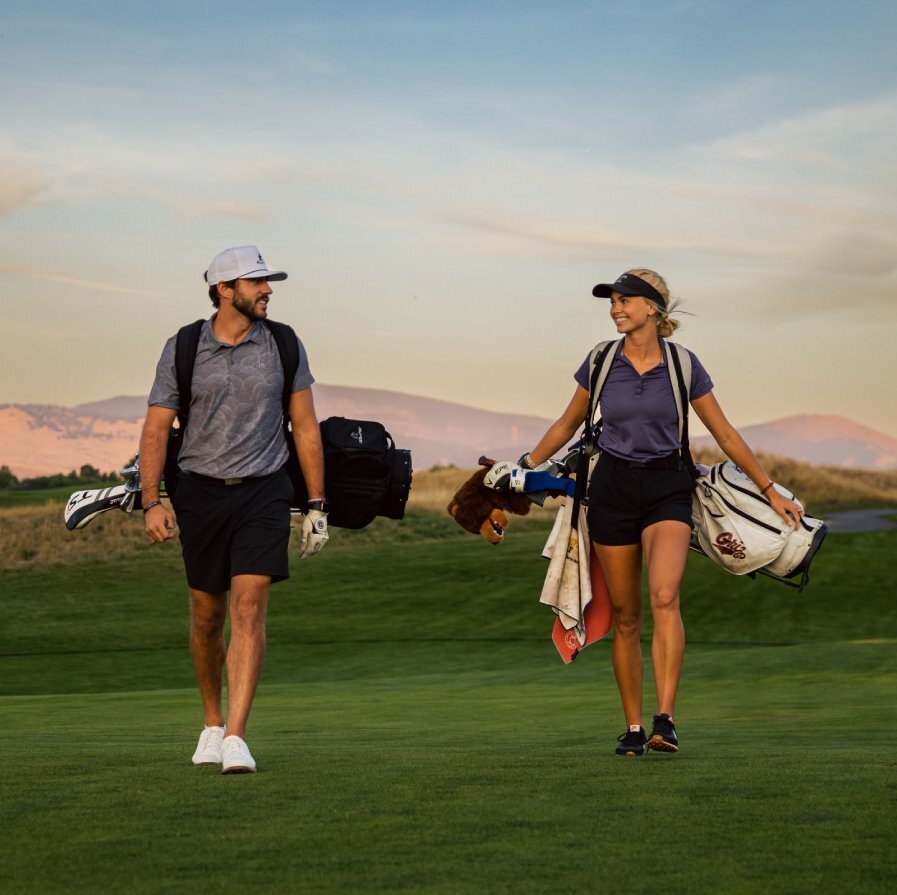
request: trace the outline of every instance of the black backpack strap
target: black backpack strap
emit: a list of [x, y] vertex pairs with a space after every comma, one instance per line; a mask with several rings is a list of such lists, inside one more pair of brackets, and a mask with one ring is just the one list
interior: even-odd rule
[[287, 324], [269, 320], [265, 320], [267, 325], [276, 343], [282, 364], [284, 380], [282, 401], [283, 405], [284, 415], [288, 417], [293, 382], [297, 373], [300, 361], [298, 341], [295, 331]]
[[201, 331], [205, 320], [200, 319], [179, 329], [176, 337], [175, 350], [175, 369], [179, 398], [179, 408], [177, 414], [179, 424], [182, 429], [186, 426], [192, 397], [192, 378]]
[[293, 384], [300, 362], [298, 339], [294, 330], [287, 324], [269, 320], [265, 321], [276, 343], [283, 370], [283, 390], [282, 394], [283, 430], [288, 452], [288, 458], [285, 468], [293, 487], [293, 506], [305, 509], [308, 497], [305, 481], [292, 432], [289, 411]]
[[167, 496], [174, 502], [180, 474], [178, 460], [188, 420], [192, 398], [192, 379], [201, 331], [205, 320], [200, 319], [179, 329], [176, 335], [174, 363], [178, 395], [179, 408], [177, 412], [178, 428], [172, 427], [169, 433], [163, 476]]

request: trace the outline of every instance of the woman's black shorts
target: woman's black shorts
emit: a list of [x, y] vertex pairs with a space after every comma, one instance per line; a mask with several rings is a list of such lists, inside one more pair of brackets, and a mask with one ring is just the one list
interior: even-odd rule
[[270, 576], [273, 582], [289, 578], [288, 553], [290, 533], [290, 508], [293, 492], [289, 477], [283, 469], [271, 475], [245, 479], [239, 484], [228, 484], [202, 476], [181, 474], [174, 503], [188, 584], [192, 589], [221, 594], [231, 588], [231, 577], [243, 574]]
[[680, 521], [692, 526], [691, 513], [694, 482], [677, 453], [663, 460], [659, 466], [638, 466], [609, 454], [605, 451], [600, 456], [590, 481], [588, 492], [589, 500], [587, 519], [591, 539], [597, 543], [608, 546], [621, 546], [641, 543], [641, 532], [647, 527], [658, 522], [669, 520]]

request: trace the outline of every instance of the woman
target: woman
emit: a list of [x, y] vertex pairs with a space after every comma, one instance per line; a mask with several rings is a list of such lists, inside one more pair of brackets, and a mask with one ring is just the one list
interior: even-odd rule
[[[603, 425], [598, 444], [601, 453], [589, 485], [588, 528], [608, 587], [613, 615], [612, 661], [627, 726], [616, 747], [617, 755], [643, 755], [646, 749], [667, 752], [679, 751], [675, 722], [675, 704], [686, 641], [680, 611], [680, 589], [690, 541], [693, 480], [681, 458], [677, 411], [661, 342], [677, 329], [667, 283], [658, 273], [645, 269], [632, 269], [612, 284], [598, 284], [592, 294], [610, 299], [610, 316], [623, 340], [617, 349], [599, 400]], [[724, 415], [713, 394], [710, 376], [692, 353], [691, 406], [724, 453], [752, 479], [789, 526], [797, 524], [800, 506], [779, 494], [746, 443]], [[576, 372], [577, 389], [567, 408], [520, 464], [531, 469], [555, 455], [581, 429], [589, 407], [589, 356]], [[642, 564], [647, 568], [648, 588], [654, 623], [652, 654], [657, 704], [650, 736], [646, 735], [642, 720], [643, 665], [640, 642], [642, 620]]]

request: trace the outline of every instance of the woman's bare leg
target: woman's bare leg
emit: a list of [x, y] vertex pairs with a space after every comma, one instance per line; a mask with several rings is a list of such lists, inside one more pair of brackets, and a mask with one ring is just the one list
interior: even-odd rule
[[613, 666], [627, 725], [642, 725], [642, 702], [643, 668], [640, 640], [642, 621], [641, 567], [642, 549], [640, 545], [608, 546], [592, 544], [603, 571], [612, 607], [614, 636], [612, 646], [612, 656]]
[[652, 652], [658, 713], [665, 713], [674, 719], [676, 698], [684, 656], [685, 636], [680, 609], [680, 588], [686, 564], [690, 534], [689, 526], [683, 522], [666, 520], [647, 527], [641, 535], [648, 575], [648, 585], [654, 624]]

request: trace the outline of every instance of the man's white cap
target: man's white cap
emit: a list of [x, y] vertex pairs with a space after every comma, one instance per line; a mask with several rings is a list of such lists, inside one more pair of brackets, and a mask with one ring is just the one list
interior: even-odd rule
[[287, 274], [282, 271], [269, 269], [257, 247], [252, 245], [227, 248], [214, 257], [204, 275], [206, 282], [210, 285], [239, 279], [266, 278], [273, 281], [279, 281], [287, 279]]

